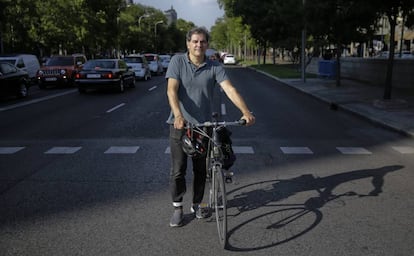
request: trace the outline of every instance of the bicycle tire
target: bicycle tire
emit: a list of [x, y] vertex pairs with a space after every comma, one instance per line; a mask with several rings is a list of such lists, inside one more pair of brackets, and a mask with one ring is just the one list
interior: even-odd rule
[[214, 171], [213, 186], [213, 193], [215, 213], [216, 220], [219, 239], [220, 242], [223, 246], [225, 248], [227, 244], [227, 202], [225, 186], [223, 173], [222, 173], [221, 169], [216, 169], [212, 171]]

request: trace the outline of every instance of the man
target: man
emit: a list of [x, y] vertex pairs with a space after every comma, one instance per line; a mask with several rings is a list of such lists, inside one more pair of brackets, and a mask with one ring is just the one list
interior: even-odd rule
[[[187, 33], [186, 42], [188, 53], [181, 55], [175, 55], [171, 60], [166, 74], [167, 82], [167, 95], [171, 109], [171, 113], [167, 121], [170, 126], [171, 171], [171, 190], [174, 212], [170, 222], [170, 227], [177, 227], [182, 225], [183, 217], [183, 197], [186, 191], [186, 186], [185, 177], [187, 165], [187, 155], [183, 152], [181, 137], [185, 134], [184, 127], [186, 121], [193, 123], [202, 123], [211, 119], [212, 109], [211, 105], [214, 87], [218, 83], [231, 101], [242, 113], [242, 119], [246, 119], [246, 125], [251, 125], [255, 122], [255, 118], [251, 113], [242, 97], [237, 91], [228, 78], [223, 67], [220, 63], [206, 59], [205, 53], [208, 47], [209, 35], [207, 30], [201, 27], [192, 29]], [[193, 159], [193, 171], [194, 175], [193, 184], [193, 204], [190, 209], [195, 214], [197, 218], [204, 218], [200, 204], [203, 198], [206, 176], [206, 165], [205, 158]]]

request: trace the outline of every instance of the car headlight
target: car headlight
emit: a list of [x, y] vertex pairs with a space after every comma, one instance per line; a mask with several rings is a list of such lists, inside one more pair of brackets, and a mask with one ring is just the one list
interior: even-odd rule
[[45, 73], [41, 70], [39, 70], [38, 73], [39, 76], [43, 76], [44, 74]]
[[61, 75], [65, 75], [66, 74], [66, 70], [62, 69], [60, 72]]

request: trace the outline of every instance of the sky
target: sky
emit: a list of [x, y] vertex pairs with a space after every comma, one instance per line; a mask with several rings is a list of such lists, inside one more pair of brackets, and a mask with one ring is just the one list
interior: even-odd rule
[[177, 17], [185, 20], [193, 22], [197, 26], [203, 26], [210, 30], [212, 25], [214, 25], [217, 18], [223, 17], [225, 11], [220, 8], [216, 0], [134, 0], [135, 3], [139, 3], [147, 6], [151, 6], [162, 11], [169, 10], [171, 6], [175, 9], [177, 13]]

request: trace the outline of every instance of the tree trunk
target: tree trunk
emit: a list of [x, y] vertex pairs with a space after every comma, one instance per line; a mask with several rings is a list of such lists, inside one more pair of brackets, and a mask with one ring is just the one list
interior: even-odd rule
[[337, 87], [341, 86], [341, 65], [340, 60], [342, 48], [340, 43], [337, 43], [336, 61], [336, 85]]
[[391, 15], [387, 15], [390, 23], [390, 46], [388, 60], [387, 65], [386, 78], [384, 92], [383, 99], [386, 100], [391, 100], [392, 86], [393, 67], [395, 48], [395, 35], [396, 17], [392, 17]]

